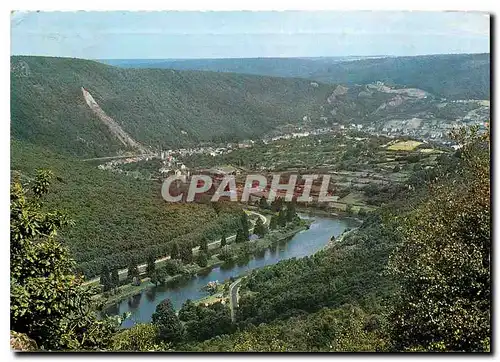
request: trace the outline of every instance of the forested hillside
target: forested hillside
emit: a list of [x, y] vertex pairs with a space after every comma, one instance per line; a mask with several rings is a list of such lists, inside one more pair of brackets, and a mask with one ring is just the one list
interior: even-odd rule
[[[42, 172], [25, 187], [15, 181], [11, 190], [11, 266], [11, 318], [13, 331], [24, 333], [45, 349], [145, 351], [149, 350], [206, 351], [490, 351], [491, 282], [490, 155], [489, 135], [463, 129], [455, 137], [463, 148], [445, 156], [429, 179], [427, 170], [416, 171], [406, 191], [392, 202], [367, 216], [362, 225], [333, 241], [327, 249], [307, 258], [287, 260], [252, 272], [241, 282], [239, 306], [235, 322], [231, 320], [229, 307], [221, 302], [197, 305], [187, 301], [177, 315], [168, 298], [157, 305], [151, 324], [139, 324], [121, 333], [110, 319], [97, 320], [87, 309], [75, 308], [75, 303], [90, 306], [89, 294], [72, 274], [72, 264], [65, 248], [56, 238], [46, 237], [69, 223], [68, 219], [53, 209], [54, 201], [43, 204], [41, 197], [47, 194], [49, 184]], [[63, 184], [85, 170], [81, 168], [74, 174], [68, 174], [58, 181]], [[54, 187], [54, 198], [64, 198], [64, 187]], [[93, 185], [105, 188], [105, 182], [98, 176]], [[65, 166], [63, 157], [56, 158], [61, 166]], [[76, 321], [71, 317], [77, 312], [81, 317]], [[43, 166], [45, 161], [31, 161]], [[52, 154], [41, 152], [47, 159]], [[118, 190], [124, 190], [118, 182]]]
[[403, 85], [419, 88], [442, 97], [453, 99], [489, 99], [490, 65], [490, 54], [452, 54], [405, 57], [388, 57], [343, 61], [336, 58], [265, 58], [219, 59], [155, 60], [154, 61], [140, 60], [107, 61], [108, 63], [126, 67], [149, 68], [166, 68], [182, 70], [198, 70], [241, 73], [286, 77], [298, 77], [312, 79], [327, 83], [354, 84], [363, 84], [381, 81], [391, 84]]
[[241, 139], [263, 134], [278, 125], [301, 120], [306, 115], [319, 118], [320, 108], [331, 90], [331, 86], [320, 85], [313, 88], [308, 80], [278, 78], [191, 71], [187, 72], [159, 69], [122, 69], [87, 60], [63, 58], [15, 56], [11, 58], [11, 123], [12, 137], [68, 154], [81, 156], [104, 155], [112, 154], [123, 147], [112, 137], [107, 128], [92, 112], [85, 102], [81, 87], [86, 89], [109, 117], [113, 118], [130, 136], [140, 143], [154, 147], [175, 147], [195, 144], [200, 141]]
[[397, 84], [419, 88], [439, 96], [451, 99], [490, 99], [490, 54], [458, 54], [456, 55], [442, 55], [372, 59], [338, 63], [314, 74], [314, 79], [325, 82], [346, 83], [367, 83], [377, 81], [381, 81], [391, 84]]
[[13, 177], [19, 177], [23, 183], [29, 182], [37, 169], [50, 169], [57, 178], [48, 197], [47, 206], [63, 211], [76, 223], [73, 227], [61, 230], [61, 237], [69, 247], [79, 269], [89, 277], [97, 275], [101, 270], [102, 265], [124, 268], [130, 261], [145, 262], [148, 255], [163, 256], [169, 253], [171, 245], [175, 241], [180, 245], [197, 245], [202, 236], [207, 236], [211, 241], [221, 236], [222, 229], [234, 230], [236, 218], [232, 217], [233, 210], [240, 209], [235, 205], [227, 205], [218, 216], [212, 206], [203, 204], [193, 203], [179, 205], [165, 203], [160, 194], [161, 183], [131, 178], [98, 169], [93, 165], [86, 162], [55, 154], [42, 148], [15, 141], [11, 141], [12, 154], [11, 167]]
[[[384, 128], [403, 128], [401, 121], [424, 118], [422, 125], [433, 131], [459, 119], [480, 119], [488, 107], [476, 103], [442, 102], [440, 96], [455, 98], [489, 98], [489, 58], [484, 55], [446, 56], [370, 59], [335, 63], [322, 70], [316, 70], [319, 63], [326, 67], [327, 61], [314, 60], [307, 70], [317, 75], [312, 78], [330, 83], [326, 84], [303, 79], [212, 72], [119, 68], [92, 61], [66, 58], [32, 57], [11, 57], [11, 126], [13, 138], [69, 155], [83, 157], [114, 155], [123, 151], [194, 146], [203, 141], [225, 142], [258, 137], [288, 124], [312, 127], [324, 127], [336, 122], [341, 124], [362, 123], [380, 130]], [[83, 88], [86, 95], [97, 103], [93, 111], [85, 99]], [[274, 59], [271, 69], [279, 69], [280, 60]], [[117, 135], [131, 139], [124, 145]], [[386, 85], [372, 83], [379, 80], [385, 81]], [[298, 64], [290, 69], [303, 69]], [[110, 128], [120, 128], [114, 134]], [[401, 85], [391, 88], [391, 83]], [[214, 67], [218, 62], [208, 63]]]

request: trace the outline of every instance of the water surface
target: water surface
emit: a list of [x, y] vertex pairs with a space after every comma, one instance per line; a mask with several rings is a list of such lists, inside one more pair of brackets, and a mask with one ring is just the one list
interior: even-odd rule
[[158, 303], [167, 298], [171, 300], [177, 311], [187, 299], [196, 300], [209, 294], [201, 290], [208, 282], [217, 280], [221, 282], [231, 277], [236, 277], [246, 274], [251, 270], [274, 264], [282, 260], [293, 258], [299, 258], [313, 254], [323, 248], [334, 234], [336, 238], [347, 228], [353, 226], [353, 222], [346, 219], [336, 219], [316, 216], [310, 217], [300, 214], [301, 218], [314, 220], [309, 229], [302, 231], [295, 235], [287, 242], [280, 243], [270, 249], [266, 250], [264, 254], [254, 257], [247, 263], [243, 265], [233, 264], [235, 265], [217, 267], [202, 274], [184, 279], [169, 285], [161, 285], [145, 290], [138, 294], [110, 307], [105, 311], [109, 314], [121, 314], [128, 311], [132, 315], [121, 325], [126, 328], [130, 327], [136, 323], [146, 323], [151, 321], [151, 317]]

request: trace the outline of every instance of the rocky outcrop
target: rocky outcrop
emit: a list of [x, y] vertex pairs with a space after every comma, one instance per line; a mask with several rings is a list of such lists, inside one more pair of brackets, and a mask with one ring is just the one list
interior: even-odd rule
[[380, 105], [375, 112], [381, 111], [382, 110], [386, 108], [392, 108], [400, 106], [404, 101], [405, 99], [399, 95], [397, 95], [388, 101]]
[[25, 334], [17, 332], [11, 330], [10, 333], [10, 346], [12, 350], [19, 351], [36, 351], [38, 348], [36, 342], [30, 338]]
[[330, 104], [334, 102], [335, 101], [337, 96], [346, 94], [349, 88], [346, 87], [341, 85], [338, 85], [331, 95], [327, 98], [327, 102]]

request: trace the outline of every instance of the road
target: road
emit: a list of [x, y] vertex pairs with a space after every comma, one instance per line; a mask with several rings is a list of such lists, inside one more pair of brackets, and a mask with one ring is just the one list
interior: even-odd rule
[[82, 161], [102, 161], [107, 160], [122, 159], [140, 157], [152, 157], [156, 156], [155, 154], [151, 154], [145, 153], [145, 154], [125, 155], [111, 156], [92, 158], [86, 159], [82, 159]]
[[[266, 226], [270, 223], [270, 219], [263, 215], [255, 211], [245, 210], [248, 214], [253, 214], [259, 216], [263, 221]], [[100, 278], [96, 276], [96, 278], [90, 280], [83, 283], [83, 285], [87, 285], [91, 284], [98, 283]], [[138, 266], [139, 273], [145, 272], [147, 267], [147, 262]], [[155, 260], [155, 264], [163, 262], [170, 259], [169, 255]], [[120, 279], [123, 276], [127, 274], [128, 269], [126, 268], [118, 271]], [[215, 241], [208, 244], [209, 248], [216, 246], [216, 245], [220, 245], [221, 239]], [[226, 241], [230, 241], [236, 238], [236, 234], [226, 237]], [[193, 248], [193, 252], [198, 251], [199, 247], [198, 245], [197, 247]], [[249, 228], [249, 233], [253, 232], [254, 227]]]
[[231, 319], [233, 323], [235, 320], [235, 311], [238, 306], [238, 295], [239, 285], [241, 282], [243, 278], [240, 278], [231, 284], [229, 288], [230, 303]]

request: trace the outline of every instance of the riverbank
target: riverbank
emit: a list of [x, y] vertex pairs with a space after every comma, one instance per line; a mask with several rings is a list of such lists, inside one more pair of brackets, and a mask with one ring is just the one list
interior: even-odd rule
[[347, 230], [340, 235], [337, 239], [330, 239], [328, 243], [324, 246], [323, 250], [326, 250], [334, 246], [335, 244], [340, 243], [344, 240], [343, 239], [360, 228], [358, 227], [357, 227]]
[[[210, 304], [222, 296], [227, 302], [228, 292], [225, 288], [222, 294], [217, 290], [213, 296], [209, 296], [205, 288], [208, 283], [216, 281], [229, 285], [242, 276], [248, 275], [251, 271], [275, 264], [283, 260], [294, 258], [301, 258], [312, 255], [323, 248], [333, 235], [338, 238], [345, 230], [355, 225], [353, 223], [341, 218], [331, 218], [317, 217], [313, 219], [307, 219], [307, 225], [295, 225], [288, 228], [270, 232], [265, 238], [261, 238], [256, 245], [273, 245], [264, 252], [248, 259], [237, 261], [229, 264], [225, 263], [206, 272], [200, 272], [196, 276], [188, 278], [182, 278], [171, 285], [161, 284], [137, 295], [132, 298], [126, 299], [107, 308], [104, 312], [109, 315], [122, 315], [126, 313], [130, 313], [128, 318], [122, 323], [122, 328], [128, 328], [138, 323], [149, 323], [158, 303], [169, 298], [175, 310], [180, 310], [183, 304], [188, 300]], [[239, 247], [245, 245], [247, 249], [256, 241], [238, 243]]]
[[[263, 238], [257, 239], [255, 245], [256, 249], [253, 255], [259, 252], [258, 248], [263, 248], [267, 249], [273, 246], [277, 243], [283, 242], [287, 239], [289, 239], [295, 235], [300, 232], [308, 229], [310, 225], [310, 222], [304, 221], [307, 224], [303, 225], [300, 225], [289, 231], [280, 235], [275, 234], [274, 235], [272, 231]], [[242, 274], [231, 280], [227, 280], [219, 284], [215, 293], [193, 301], [196, 304], [210, 304], [221, 301], [229, 301], [230, 296], [224, 296], [225, 290], [223, 289], [233, 283], [234, 279], [241, 279], [246, 275]]]
[[321, 209], [315, 208], [311, 208], [297, 207], [296, 209], [297, 213], [306, 215], [310, 217], [313, 216], [317, 216], [342, 219], [351, 220], [361, 223], [364, 221], [359, 217], [350, 213], [339, 211], [329, 211]]
[[[185, 265], [185, 272], [167, 277], [161, 285], [168, 285], [184, 278], [191, 278], [199, 274], [207, 273], [216, 267], [225, 265], [230, 266], [234, 263], [238, 263], [245, 262], [247, 258], [258, 255], [274, 245], [292, 237], [296, 234], [308, 228], [310, 223], [302, 220], [302, 224], [297, 226], [290, 230], [286, 230], [287, 227], [272, 231], [261, 238], [241, 243], [231, 243], [226, 246], [227, 250], [234, 256], [228, 260], [219, 259], [220, 253], [214, 254], [208, 258], [207, 266], [199, 266], [195, 264], [191, 264]], [[143, 277], [139, 285], [126, 284], [119, 287], [113, 292], [101, 293], [94, 295], [93, 297], [100, 309], [103, 310], [124, 300], [139, 294], [149, 289], [157, 287], [157, 285], [151, 283], [149, 277]], [[156, 268], [161, 267], [161, 263], [157, 263]]]
[[[268, 217], [256, 211], [260, 210], [256, 207], [252, 206], [247, 210], [244, 211], [250, 216], [256, 216], [262, 220], [265, 225], [269, 225], [271, 215], [267, 210], [263, 212], [270, 217]], [[92, 286], [99, 286], [100, 277], [95, 277], [92, 279], [88, 280], [83, 283], [83, 285]], [[155, 266], [162, 266], [166, 261], [170, 259], [169, 255], [162, 257], [155, 260]], [[209, 250], [217, 247], [221, 243], [221, 239], [219, 239], [208, 243]], [[118, 273], [120, 280], [125, 279], [128, 271], [126, 268], [118, 270]], [[138, 265], [138, 269], [141, 274], [145, 273], [147, 266], [147, 262], [142, 264]], [[236, 237], [236, 234], [232, 234], [234, 235], [227, 236], [226, 241], [229, 242], [232, 240], [234, 241]], [[257, 220], [253, 219], [249, 220], [252, 225], [249, 229], [250, 232], [253, 232], [255, 221]], [[199, 246], [195, 246], [197, 247], [192, 248], [193, 253], [197, 253], [199, 249]]]
[[[93, 296], [93, 298], [96, 302], [100, 310], [103, 310], [126, 299], [139, 294], [149, 289], [157, 287], [157, 285], [151, 282], [149, 277], [143, 277], [139, 285], [133, 285], [128, 283], [117, 288], [115, 292], [106, 296], [105, 293], [100, 293]], [[190, 278], [200, 273], [209, 271], [213, 268], [224, 264], [224, 261], [223, 261], [213, 257], [208, 259], [207, 266], [202, 267], [194, 264], [190, 264], [186, 266], [186, 271], [166, 278], [162, 284], [164, 285], [168, 285], [177, 281], [183, 278]]]
[[265, 236], [255, 240], [250, 243], [245, 243], [235, 244], [232, 250], [231, 250], [234, 254], [231, 260], [236, 263], [241, 262], [245, 262], [247, 257], [258, 256], [263, 253], [268, 249], [275, 246], [279, 243], [291, 238], [296, 234], [300, 232], [308, 229], [311, 221], [301, 220], [300, 224], [292, 224], [276, 230], [270, 230]]

